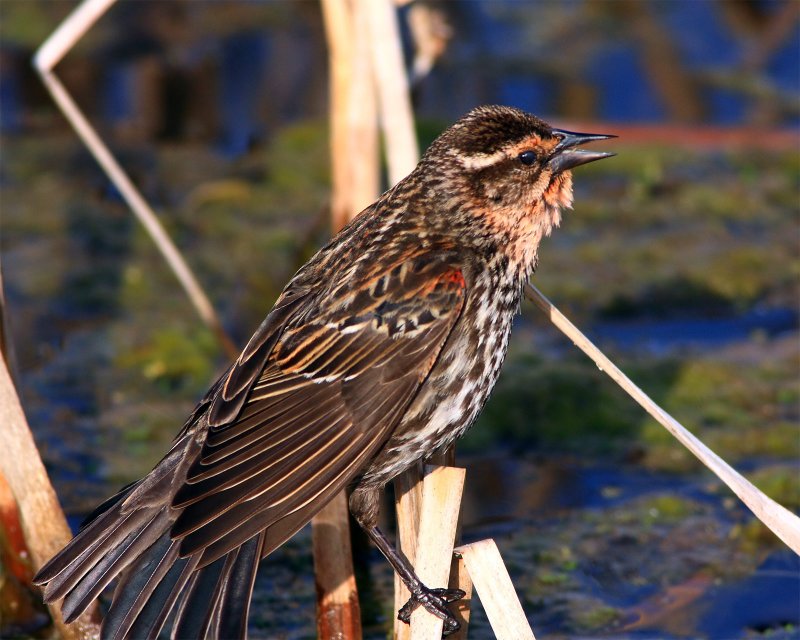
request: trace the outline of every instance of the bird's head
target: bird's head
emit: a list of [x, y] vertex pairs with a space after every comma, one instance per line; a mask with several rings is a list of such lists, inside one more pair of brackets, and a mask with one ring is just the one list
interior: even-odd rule
[[510, 258], [527, 268], [532, 267], [540, 239], [560, 223], [562, 208], [572, 206], [572, 167], [615, 155], [611, 153], [579, 149], [584, 143], [615, 137], [611, 135], [573, 133], [556, 129], [534, 116], [514, 108], [499, 106], [484, 106], [473, 110], [440, 135], [427, 151], [421, 165], [427, 177], [429, 191], [440, 204], [455, 226], [471, 228], [503, 248]]

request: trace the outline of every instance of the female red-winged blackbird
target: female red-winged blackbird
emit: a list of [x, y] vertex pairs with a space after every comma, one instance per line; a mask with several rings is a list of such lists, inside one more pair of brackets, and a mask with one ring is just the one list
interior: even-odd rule
[[433, 143], [413, 172], [370, 206], [297, 272], [241, 355], [199, 403], [162, 461], [147, 475], [98, 507], [75, 538], [35, 576], [48, 602], [63, 598], [64, 619], [72, 622], [114, 578], [120, 579], [103, 625], [103, 638], [155, 638], [174, 608], [173, 638], [245, 638], [248, 608], [258, 562], [302, 528], [338, 491], [355, 481], [350, 500], [352, 514], [400, 575], [413, 596], [398, 614], [405, 622], [418, 604], [444, 620], [446, 633], [459, 627], [446, 606], [464, 592], [426, 587], [376, 526], [381, 488], [407, 467], [457, 439], [477, 417], [498, 376], [523, 284], [536, 266], [538, 242], [560, 223], [561, 209], [572, 204], [571, 168], [614, 154], [575, 149], [583, 143], [612, 136], [563, 132], [520, 110], [498, 106], [477, 108], [449, 128]]

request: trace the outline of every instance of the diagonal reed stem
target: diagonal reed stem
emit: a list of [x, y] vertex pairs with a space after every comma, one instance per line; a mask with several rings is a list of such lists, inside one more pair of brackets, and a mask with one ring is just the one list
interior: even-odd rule
[[753, 513], [761, 521], [795, 552], [800, 554], [800, 518], [767, 496], [718, 456], [663, 409], [636, 385], [573, 324], [535, 287], [528, 282], [524, 289], [525, 296], [537, 305], [562, 332], [579, 348], [594, 361], [597, 366], [610, 377], [732, 490]]
[[181, 284], [201, 318], [213, 331], [229, 357], [236, 358], [240, 351], [227, 334], [210, 301], [181, 254], [151, 208], [81, 111], [57, 76], [53, 73], [53, 68], [116, 0], [85, 0], [51, 35], [34, 55], [34, 64], [51, 96], [76, 132], [145, 228]]

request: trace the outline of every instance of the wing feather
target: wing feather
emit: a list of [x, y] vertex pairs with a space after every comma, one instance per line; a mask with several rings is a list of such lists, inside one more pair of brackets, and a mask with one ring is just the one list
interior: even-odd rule
[[[176, 493], [172, 505], [179, 513], [170, 534], [180, 541], [180, 556], [202, 553], [199, 567], [207, 566], [266, 529], [262, 553], [266, 554], [292, 535], [357, 474], [388, 439], [393, 428], [427, 376], [463, 308], [466, 284], [459, 268], [451, 256], [444, 260], [411, 259], [380, 278], [372, 277], [373, 287], [362, 287], [338, 306], [329, 302], [316, 310], [307, 308], [315, 302], [287, 303], [284, 308], [296, 308], [296, 317], [285, 318], [279, 337], [274, 337], [262, 326], [261, 337], [250, 345], [229, 374], [211, 408], [212, 420], [201, 454], [190, 466], [184, 483]], [[256, 375], [251, 359], [266, 358]], [[221, 418], [232, 415], [234, 406], [237, 414], [226, 422]]]
[[308, 402], [308, 381], [298, 381], [295, 385], [285, 385], [286, 391], [265, 396], [254, 394], [250, 402], [243, 410], [240, 418], [234, 423], [224, 429], [215, 430], [209, 433], [206, 440], [206, 445], [210, 448], [219, 447], [236, 438], [241, 437], [255, 429], [263, 430], [270, 420], [282, 415], [291, 413]]
[[[236, 465], [227, 467], [217, 474], [197, 483], [185, 485], [181, 498], [180, 507], [192, 505], [208, 500], [208, 504], [201, 504], [194, 509], [199, 517], [204, 514], [204, 510], [211, 506], [210, 497], [226, 491], [225, 499], [231, 500], [249, 497], [243, 483], [257, 476], [259, 482], [268, 482], [272, 477], [285, 475], [289, 478], [294, 471], [297, 456], [309, 455], [308, 460], [313, 460], [313, 452], [318, 449], [322, 451], [348, 433], [345, 422], [346, 418], [342, 417], [339, 421], [333, 422], [320, 418], [317, 423], [323, 427], [310, 438], [303, 430], [294, 434], [292, 438], [276, 449], [259, 450], [257, 454]], [[183, 520], [187, 526], [192, 518], [187, 514]], [[180, 530], [174, 534], [179, 535], [184, 532]]]
[[[246, 459], [246, 456], [256, 454], [252, 450], [252, 445], [269, 437], [270, 442], [263, 446], [272, 447], [285, 441], [294, 433], [305, 428], [305, 424], [296, 422], [307, 418], [309, 413], [313, 413], [326, 415], [332, 404], [333, 400], [317, 405], [309, 405], [307, 396], [292, 408], [297, 408], [299, 412], [282, 411], [267, 428], [260, 429], [254, 428], [250, 429], [232, 442], [216, 445], [209, 449], [208, 455], [203, 458], [202, 464], [206, 466], [213, 465], [225, 459], [229, 459], [225, 464], [233, 464], [230, 458], [235, 454], [239, 454], [238, 460]], [[193, 482], [213, 474], [213, 469], [206, 472], [200, 471], [193, 478]]]
[[210, 426], [227, 424], [235, 420], [245, 403], [255, 381], [263, 370], [268, 357], [281, 335], [281, 330], [287, 321], [309, 297], [309, 291], [290, 285], [279, 298], [271, 312], [262, 323], [236, 362], [219, 383], [211, 390], [214, 395], [209, 408], [207, 419]]
[[37, 584], [45, 584], [45, 600], [64, 599], [63, 610], [67, 622], [77, 616], [115, 576], [120, 579], [102, 629], [104, 638], [156, 638], [169, 617], [174, 616], [173, 637], [240, 637], [246, 630], [247, 602], [259, 560], [288, 539], [368, 464], [386, 442], [424, 382], [460, 316], [467, 290], [455, 249], [443, 246], [437, 254], [428, 247], [417, 255], [393, 256], [391, 272], [362, 260], [344, 282], [332, 273], [330, 286], [321, 285], [315, 274], [302, 269], [238, 358], [197, 405], [165, 457], [147, 477], [124, 490], [96, 511], [71, 543], [36, 575]]
[[218, 474], [257, 455], [271, 450], [275, 456], [292, 446], [292, 438], [313, 429], [317, 425], [323, 426], [336, 418], [341, 411], [340, 399], [336, 398], [321, 399], [313, 397], [308, 399], [319, 399], [319, 403], [307, 405], [295, 415], [281, 414], [278, 419], [263, 431], [253, 430], [232, 442], [209, 450], [209, 455], [204, 459], [198, 472], [192, 477], [191, 484]]

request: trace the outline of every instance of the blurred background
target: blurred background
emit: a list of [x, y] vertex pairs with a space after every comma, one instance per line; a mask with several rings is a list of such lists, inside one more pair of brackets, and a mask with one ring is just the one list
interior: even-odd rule
[[[535, 283], [658, 402], [767, 493], [792, 510], [800, 510], [800, 259], [800, 3], [780, 0], [471, 1], [414, 2], [399, 9], [421, 146], [478, 103], [517, 105], [565, 128], [620, 134], [616, 158], [577, 170], [575, 207], [543, 249]], [[462, 539], [496, 538], [537, 635], [549, 638], [800, 638], [800, 562], [720, 484], [529, 305], [524, 305], [500, 382], [483, 416], [459, 446], [459, 464], [468, 465]], [[29, 64], [33, 52], [77, 3], [52, 0], [1, 0], [0, 5], [0, 254], [19, 393], [46, 464], [73, 527], [103, 498], [153, 467], [201, 394], [228, 362], [213, 334], [202, 325], [154, 246], [53, 104]], [[136, 0], [118, 2], [55, 70], [150, 202], [191, 265], [237, 343], [244, 344], [292, 273], [329, 237], [328, 59], [321, 9], [316, 1], [218, 2]], [[314, 581], [306, 531], [262, 564], [251, 618], [251, 638], [314, 638]], [[385, 638], [392, 621], [390, 568], [374, 552], [356, 558], [366, 638]], [[4, 610], [0, 590], [0, 637], [47, 635], [47, 616], [30, 597], [26, 617]], [[469, 638], [492, 637], [478, 606]]]

